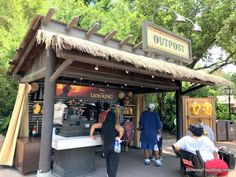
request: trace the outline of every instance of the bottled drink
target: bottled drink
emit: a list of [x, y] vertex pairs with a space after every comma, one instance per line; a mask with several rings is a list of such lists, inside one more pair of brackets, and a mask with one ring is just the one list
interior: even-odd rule
[[33, 126], [32, 132], [32, 136], [35, 137], [37, 136], [37, 133], [36, 126]]
[[115, 140], [114, 148], [114, 152], [119, 153], [121, 152], [121, 145], [119, 140]]

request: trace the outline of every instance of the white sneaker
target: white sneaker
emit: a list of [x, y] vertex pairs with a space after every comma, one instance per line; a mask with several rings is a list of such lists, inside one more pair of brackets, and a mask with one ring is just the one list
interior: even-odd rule
[[145, 159], [144, 161], [145, 165], [149, 165], [150, 163], [150, 159]]
[[151, 161], [155, 161], [156, 160], [154, 156], [153, 155], [150, 159]]
[[161, 160], [156, 160], [155, 163], [156, 166], [162, 166], [162, 164]]

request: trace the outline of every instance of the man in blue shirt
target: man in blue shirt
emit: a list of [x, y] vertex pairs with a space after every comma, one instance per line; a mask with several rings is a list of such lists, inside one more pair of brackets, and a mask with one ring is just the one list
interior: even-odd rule
[[158, 151], [155, 147], [157, 144], [157, 133], [161, 133], [161, 126], [159, 114], [158, 114], [154, 112], [155, 106], [153, 103], [150, 103], [148, 107], [148, 111], [144, 111], [141, 115], [139, 125], [140, 130], [142, 131], [140, 140], [141, 142], [141, 149], [145, 150], [144, 151], [145, 157], [144, 163], [149, 166], [150, 160], [149, 158], [152, 152], [153, 151], [154, 151], [155, 159], [156, 159], [155, 162], [156, 166], [158, 166], [162, 165], [160, 159], [158, 159]]

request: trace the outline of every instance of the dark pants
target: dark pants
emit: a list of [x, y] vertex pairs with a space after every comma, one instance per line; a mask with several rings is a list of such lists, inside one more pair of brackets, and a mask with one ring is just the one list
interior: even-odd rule
[[106, 163], [108, 177], [116, 177], [117, 170], [119, 162], [119, 158], [120, 154], [119, 153], [115, 153], [113, 149], [113, 148], [104, 152], [105, 153]]

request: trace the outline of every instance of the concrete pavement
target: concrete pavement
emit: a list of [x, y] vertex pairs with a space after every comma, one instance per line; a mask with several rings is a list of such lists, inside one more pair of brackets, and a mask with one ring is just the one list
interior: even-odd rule
[[[173, 152], [171, 146], [175, 141], [175, 139], [164, 139], [163, 144], [163, 166], [159, 167], [155, 167], [154, 162], [147, 166], [143, 164], [143, 152], [139, 149], [134, 148], [130, 148], [129, 152], [125, 152], [121, 153], [121, 157], [117, 175], [117, 177], [174, 177], [181, 177], [179, 170], [179, 159], [175, 157]], [[97, 154], [95, 164], [96, 162], [96, 171], [86, 176], [87, 177], [106, 177], [105, 159], [103, 159]], [[0, 166], [0, 177], [25, 177], [19, 173], [14, 167], [6, 167]], [[229, 149], [236, 154], [236, 142], [218, 142], [216, 146], [228, 146]], [[230, 172], [229, 177], [236, 177], [236, 170]], [[36, 177], [36, 173], [26, 174], [26, 177]]]

